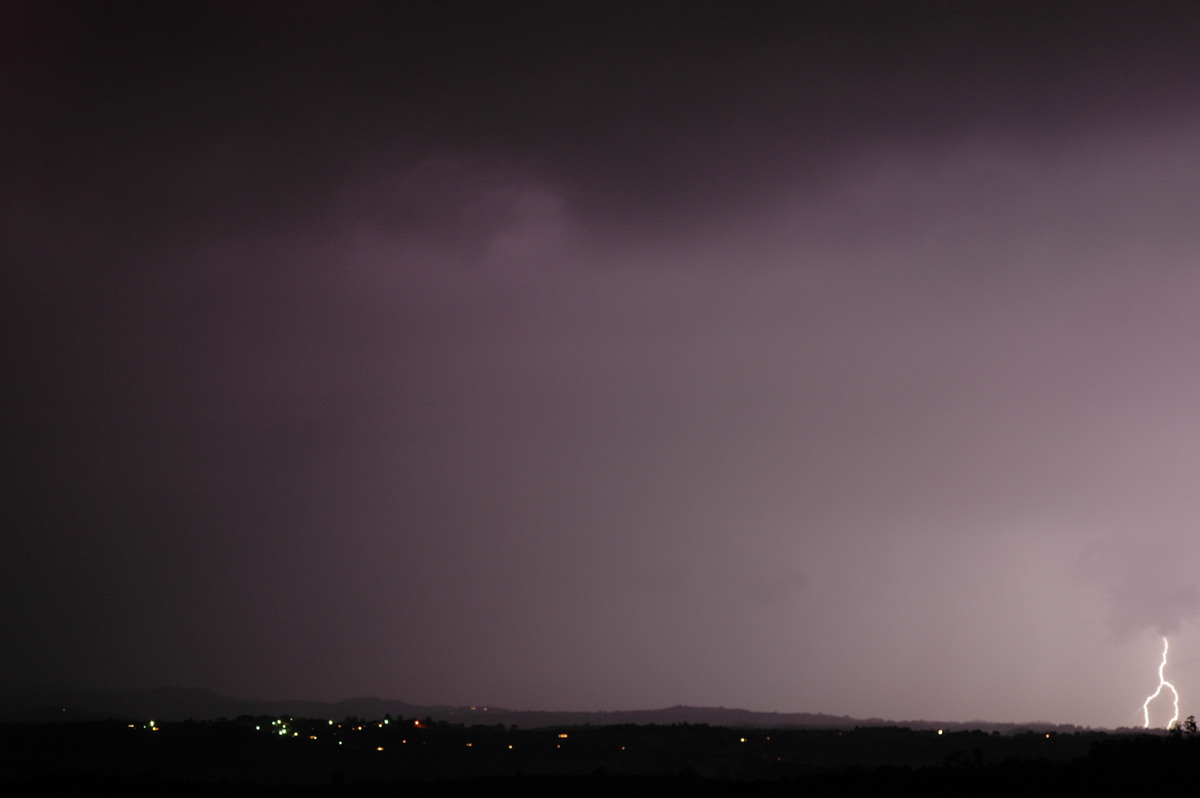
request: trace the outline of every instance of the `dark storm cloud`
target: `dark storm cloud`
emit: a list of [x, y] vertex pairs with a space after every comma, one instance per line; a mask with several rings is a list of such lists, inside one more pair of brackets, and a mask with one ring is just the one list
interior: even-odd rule
[[28, 6], [17, 17], [5, 97], [5, 248], [13, 290], [5, 292], [5, 440], [10, 454], [3, 584], [9, 672], [18, 677], [135, 685], [180, 682], [243, 693], [324, 697], [376, 692], [416, 700], [615, 708], [689, 702], [874, 715], [1110, 721], [1143, 665], [1139, 634], [1187, 634], [1196, 606], [1189, 527], [1196, 469], [1196, 235], [1196, 7], [1164, 4], [804, 4], [802, 8], [659, 2], [639, 8], [418, 4], [187, 4]]
[[57, 56], [50, 67], [27, 45], [13, 49], [26, 65], [10, 94], [18, 96], [5, 139], [23, 155], [7, 167], [23, 199], [10, 222], [11, 237], [45, 265], [68, 246], [73, 257], [103, 251], [136, 264], [154, 242], [192, 242], [285, 223], [296, 213], [320, 211], [326, 195], [355, 172], [375, 170], [381, 153], [411, 161], [433, 154], [531, 162], [563, 184], [569, 202], [634, 229], [745, 205], [800, 181], [834, 181], [848, 157], [881, 145], [934, 153], [959, 136], [985, 131], [1037, 141], [1104, 119], [1157, 116], [1189, 103], [1195, 55], [1180, 43], [1188, 26], [1118, 4], [1047, 8], [1007, 4], [932, 4], [890, 13], [873, 4], [807, 4], [798, 10], [767, 6], [742, 14], [723, 4], [653, 3], [635, 16], [602, 4], [585, 11], [450, 4], [361, 4], [351, 7], [187, 4], [71, 5], [25, 12], [12, 37], [34, 34]]

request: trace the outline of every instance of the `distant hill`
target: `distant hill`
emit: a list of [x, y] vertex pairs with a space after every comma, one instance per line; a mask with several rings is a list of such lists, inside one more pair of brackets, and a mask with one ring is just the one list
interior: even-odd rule
[[424, 718], [466, 725], [505, 725], [528, 729], [555, 726], [646, 724], [705, 724], [730, 727], [844, 729], [866, 726], [898, 726], [919, 729], [1006, 731], [1029, 730], [1071, 732], [1081, 727], [1043, 722], [1011, 723], [866, 719], [815, 713], [762, 712], [722, 707], [697, 707], [678, 705], [661, 709], [609, 711], [527, 711], [488, 706], [419, 705], [391, 699], [355, 698], [333, 703], [295, 700], [249, 700], [223, 696], [205, 689], [168, 687], [141, 691], [66, 690], [50, 688], [7, 689], [0, 693], [0, 723], [35, 722], [65, 722], [111, 718], [127, 720], [204, 720], [245, 715], [259, 715], [339, 719], [351, 716], [367, 719], [394, 717]]

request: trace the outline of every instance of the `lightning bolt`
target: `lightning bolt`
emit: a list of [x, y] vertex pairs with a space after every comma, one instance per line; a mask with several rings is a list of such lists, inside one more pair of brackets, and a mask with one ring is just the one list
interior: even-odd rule
[[1144, 721], [1144, 728], [1150, 728], [1149, 705], [1161, 694], [1164, 688], [1168, 689], [1172, 694], [1174, 703], [1174, 715], [1168, 724], [1168, 728], [1178, 722], [1179, 716], [1179, 697], [1178, 692], [1174, 686], [1164, 678], [1164, 670], [1166, 666], [1169, 646], [1167, 639], [1164, 635], [1162, 659], [1158, 670], [1159, 680], [1158, 686], [1154, 693], [1147, 697], [1143, 705]]

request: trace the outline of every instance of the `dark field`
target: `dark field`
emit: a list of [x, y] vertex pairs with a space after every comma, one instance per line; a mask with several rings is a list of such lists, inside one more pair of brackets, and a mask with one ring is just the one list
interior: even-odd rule
[[111, 721], [56, 724], [11, 724], [0, 727], [2, 784], [41, 790], [108, 785], [167, 794], [322, 792], [332, 789], [407, 795], [653, 795], [681, 792], [690, 795], [820, 795], [872, 789], [986, 793], [1113, 792], [1195, 786], [1200, 740], [1189, 734], [945, 731], [861, 727], [851, 730], [748, 729], [691, 724], [591, 726], [529, 730], [502, 726], [470, 726], [402, 718], [366, 721], [241, 716], [234, 720], [154, 724]]

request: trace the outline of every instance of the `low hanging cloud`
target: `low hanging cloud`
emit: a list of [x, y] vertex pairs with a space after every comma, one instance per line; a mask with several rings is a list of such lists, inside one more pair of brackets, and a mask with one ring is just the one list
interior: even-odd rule
[[1185, 539], [1146, 538], [1137, 546], [1128, 541], [1111, 540], [1091, 544], [1081, 557], [1078, 565], [1084, 580], [1100, 587], [1107, 599], [1106, 616], [1111, 632], [1117, 640], [1124, 641], [1149, 631], [1157, 635], [1174, 635], [1200, 620], [1200, 589], [1185, 565], [1194, 559], [1178, 556], [1191, 548]]

